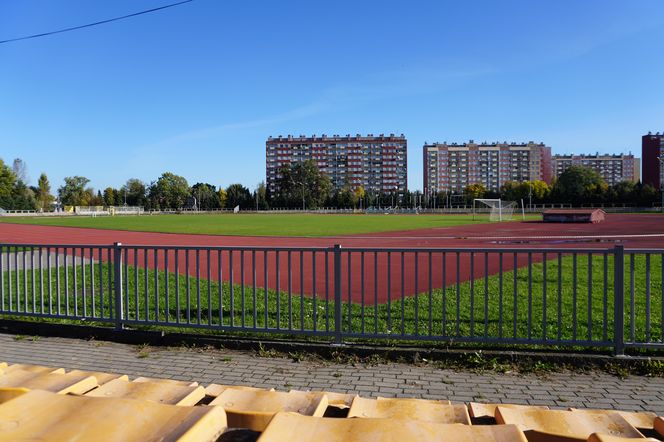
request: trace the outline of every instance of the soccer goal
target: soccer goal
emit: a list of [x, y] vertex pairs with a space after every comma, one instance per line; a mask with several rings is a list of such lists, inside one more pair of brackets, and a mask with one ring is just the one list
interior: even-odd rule
[[514, 211], [517, 206], [515, 202], [511, 201], [504, 201], [500, 199], [473, 199], [473, 221], [476, 215], [488, 213], [490, 221], [505, 221], [512, 220]]

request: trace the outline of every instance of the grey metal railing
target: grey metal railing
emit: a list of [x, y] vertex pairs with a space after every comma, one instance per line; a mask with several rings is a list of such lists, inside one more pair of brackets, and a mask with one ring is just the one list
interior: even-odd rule
[[301, 248], [275, 247], [214, 247], [121, 245], [64, 245], [0, 244], [0, 317], [24, 316], [115, 324], [116, 329], [132, 326], [162, 326], [232, 332], [297, 334], [320, 336], [338, 344], [357, 338], [382, 340], [463, 342], [482, 344], [514, 344], [613, 348], [616, 354], [623, 354], [626, 348], [664, 348], [664, 249], [625, 249], [620, 245], [610, 248], [462, 248], [344, 248], [340, 246]]

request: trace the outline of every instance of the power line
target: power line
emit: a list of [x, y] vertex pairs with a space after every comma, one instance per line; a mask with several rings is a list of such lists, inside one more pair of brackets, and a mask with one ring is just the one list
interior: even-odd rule
[[142, 11], [122, 16], [96, 22], [78, 26], [37, 34], [5, 40], [0, 40], [0, 44], [35, 38], [47, 36], [55, 34], [67, 32], [80, 29], [94, 26], [108, 23], [145, 14], [177, 6], [194, 1], [195, 0], [184, 0], [179, 2], [163, 6]]

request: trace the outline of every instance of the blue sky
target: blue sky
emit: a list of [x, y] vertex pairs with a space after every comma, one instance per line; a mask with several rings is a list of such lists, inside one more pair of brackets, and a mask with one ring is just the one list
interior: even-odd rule
[[[542, 141], [553, 147], [555, 153], [640, 152], [640, 136], [648, 131], [664, 131], [664, 0], [385, 1], [285, 1], [196, 0], [183, 6], [74, 32], [0, 45], [0, 157], [7, 162], [18, 156], [26, 161], [32, 185], [42, 170], [48, 174], [55, 191], [65, 176], [86, 175], [96, 189], [121, 186], [129, 177], [151, 182], [166, 170], [185, 176], [191, 184], [202, 181], [224, 186], [239, 181], [253, 190], [265, 175], [265, 139], [270, 135], [288, 134], [405, 133], [409, 143], [409, 189], [422, 188], [422, 144], [426, 141]], [[0, 40], [74, 26], [168, 4], [173, 0], [0, 0]]]

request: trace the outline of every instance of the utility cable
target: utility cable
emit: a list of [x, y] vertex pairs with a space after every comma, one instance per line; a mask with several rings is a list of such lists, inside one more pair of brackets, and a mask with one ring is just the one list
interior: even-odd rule
[[55, 34], [62, 33], [85, 28], [99, 25], [137, 16], [177, 6], [194, 1], [195, 0], [184, 0], [179, 2], [130, 14], [96, 22], [78, 26], [43, 33], [4, 40], [0, 40], [0, 44], [48, 36]]

